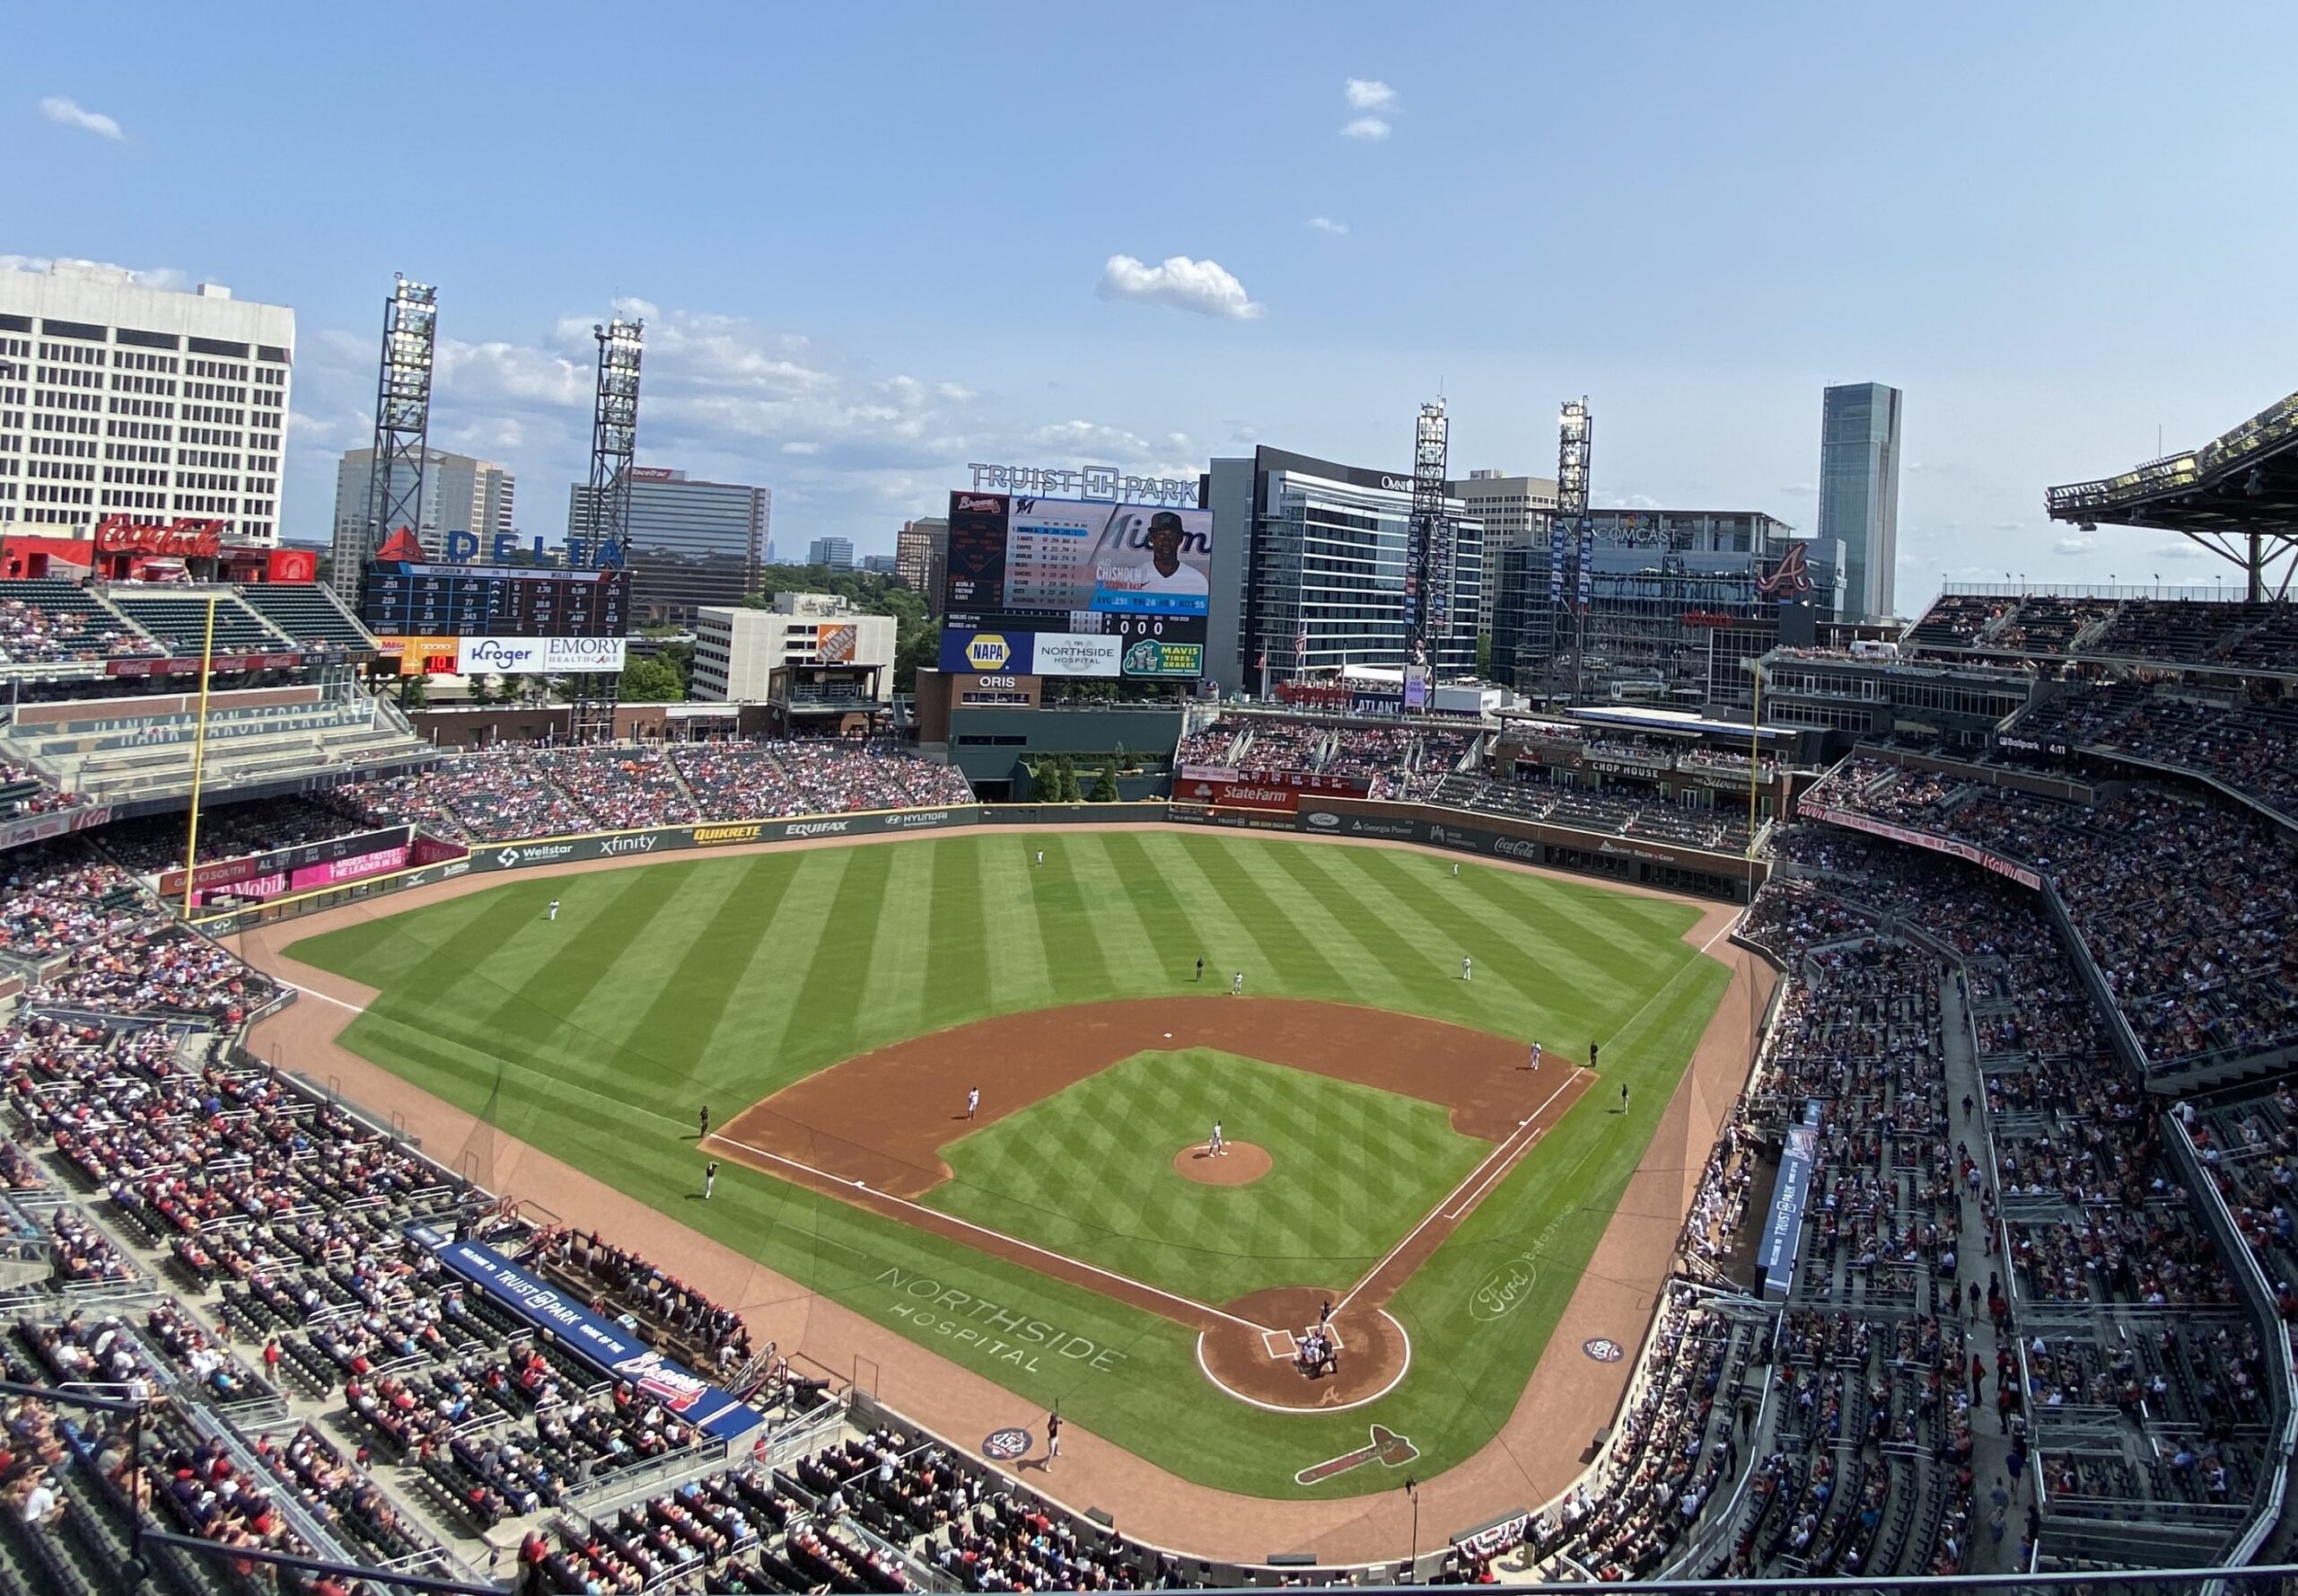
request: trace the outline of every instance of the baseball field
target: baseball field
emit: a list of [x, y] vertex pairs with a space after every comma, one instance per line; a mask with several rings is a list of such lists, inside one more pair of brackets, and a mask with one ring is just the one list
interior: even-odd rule
[[[293, 957], [378, 989], [341, 1042], [409, 1082], [1016, 1393], [1017, 1423], [1054, 1406], [1092, 1432], [1188, 1480], [1264, 1497], [1344, 1496], [1395, 1486], [1388, 1469], [1312, 1469], [1364, 1444], [1369, 1421], [1408, 1439], [1425, 1478], [1489, 1442], [1525, 1386], [1728, 982], [1688, 935], [1701, 912], [1671, 900], [1407, 850], [1232, 834], [1097, 830], [971, 835], [686, 861], [507, 883], [300, 941]], [[1325, 1302], [1346, 1350], [1313, 1380], [1290, 1356]], [[1207, 1154], [1215, 1120], [1231, 1148]]]

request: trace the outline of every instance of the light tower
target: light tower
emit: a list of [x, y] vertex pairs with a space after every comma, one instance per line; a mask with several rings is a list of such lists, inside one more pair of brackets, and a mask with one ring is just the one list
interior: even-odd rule
[[1453, 581], [1452, 526], [1444, 513], [1444, 487], [1448, 446], [1448, 422], [1443, 399], [1422, 405], [1416, 423], [1411, 510], [1406, 548], [1406, 636], [1408, 666], [1427, 666], [1450, 634]]
[[598, 353], [587, 526], [587, 559], [595, 565], [610, 544], [620, 550], [627, 542], [629, 529], [631, 486], [642, 363], [643, 321], [619, 320], [594, 327]]
[[[628, 570], [631, 495], [643, 349], [643, 320], [617, 319], [607, 324], [593, 324], [598, 350], [591, 468], [583, 549], [569, 556], [602, 568], [610, 559]], [[567, 681], [572, 740], [578, 743], [611, 739], [619, 684], [618, 676], [578, 673]]]
[[434, 362], [436, 307], [436, 288], [396, 275], [396, 286], [385, 307], [372, 456], [363, 545], [349, 561], [338, 557], [332, 585], [355, 602], [364, 566], [395, 531], [403, 526], [420, 534], [429, 404]]
[[1559, 429], [1557, 520], [1551, 536], [1551, 614], [1556, 631], [1550, 655], [1550, 684], [1553, 690], [1569, 636], [1573, 700], [1579, 699], [1592, 585], [1589, 565], [1592, 553], [1592, 530], [1589, 520], [1592, 421], [1586, 397], [1563, 403]]

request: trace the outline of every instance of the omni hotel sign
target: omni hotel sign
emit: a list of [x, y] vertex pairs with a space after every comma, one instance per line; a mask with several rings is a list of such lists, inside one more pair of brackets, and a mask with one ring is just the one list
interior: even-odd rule
[[1150, 478], [1126, 475], [1114, 467], [1089, 466], [1074, 469], [970, 463], [975, 490], [1007, 492], [1024, 495], [1054, 498], [1063, 497], [1132, 504], [1167, 504], [1195, 508], [1200, 493], [1196, 479]]

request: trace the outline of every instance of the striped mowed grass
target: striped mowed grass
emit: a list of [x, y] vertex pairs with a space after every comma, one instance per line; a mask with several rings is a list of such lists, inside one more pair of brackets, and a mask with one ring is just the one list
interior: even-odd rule
[[[1215, 1306], [1271, 1286], [1311, 1284], [1345, 1291], [1490, 1152], [1490, 1144], [1454, 1132], [1442, 1106], [1201, 1047], [1136, 1055], [943, 1148], [954, 1176], [925, 1197], [930, 1206]], [[1217, 1119], [1228, 1139], [1253, 1143], [1272, 1155], [1272, 1171], [1249, 1186], [1224, 1187], [1182, 1181], [1173, 1172], [1175, 1153], [1206, 1140]]]
[[[291, 953], [380, 990], [343, 1041], [406, 1079], [754, 1258], [775, 1274], [712, 1285], [736, 1307], [786, 1294], [776, 1275], [838, 1302], [1176, 1473], [1224, 1488], [1275, 1496], [1351, 1495], [1382, 1485], [1349, 1474], [1302, 1489], [1291, 1478], [1304, 1463], [1362, 1443], [1366, 1418], [1412, 1434], [1432, 1475], [1487, 1441], [1530, 1374], [1726, 985], [1725, 971], [1681, 939], [1699, 916], [1690, 906], [1504, 868], [1411, 851], [1224, 832], [990, 832], [653, 864], [504, 884], [305, 939]], [[1213, 1002], [1238, 969], [1255, 995], [1305, 997], [1417, 1013], [1547, 1044], [1567, 1063], [1601, 1039], [1604, 1080], [1501, 1180], [1390, 1303], [1417, 1349], [1414, 1372], [1374, 1407], [1339, 1417], [1244, 1410], [1202, 1381], [1188, 1330], [1095, 1293], [729, 1162], [704, 1205], [694, 1115], [706, 1102], [718, 1121], [798, 1080], [873, 1048], [999, 1013], [1160, 994]], [[1338, 1263], [1384, 1250], [1451, 1182], [1434, 1179], [1346, 1237], [1283, 1222], [1228, 1228], [1211, 1208], [1127, 1221], [1114, 1185], [1082, 1248], [1129, 1249], [1145, 1278], [1210, 1265], [1232, 1281], [1186, 1290], [1202, 1302], [1294, 1249]], [[1041, 1320], [1100, 1353], [1089, 1361], [1014, 1356], [915, 1311], [927, 1284]], [[1018, 1155], [977, 1171], [962, 1142], [949, 1151], [961, 1179], [939, 1200], [1045, 1208], [1047, 1188]], [[1539, 1259], [1538, 1285], [1504, 1320], [1479, 1321], [1466, 1310], [1485, 1276], [1527, 1256]], [[1322, 1104], [1348, 1101], [1345, 1083], [1293, 1083]], [[1079, 1158], [1079, 1187], [1115, 1180], [1114, 1165]], [[1339, 1144], [1305, 1109], [1293, 1113], [1303, 1136]], [[1188, 1141], [1209, 1103], [1175, 1101]], [[1174, 1188], [1162, 1122], [1154, 1162]], [[1627, 1114], [1610, 1111], [1621, 1083], [1635, 1093]], [[1278, 1132], [1229, 1127], [1267, 1146]]]

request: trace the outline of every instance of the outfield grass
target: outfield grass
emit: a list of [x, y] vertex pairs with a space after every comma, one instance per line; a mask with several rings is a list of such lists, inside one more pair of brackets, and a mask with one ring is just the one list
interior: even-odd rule
[[[943, 1148], [954, 1177], [926, 1195], [927, 1205], [1214, 1306], [1273, 1285], [1314, 1285], [1345, 1291], [1491, 1151], [1490, 1144], [1454, 1132], [1442, 1106], [1205, 1048], [1139, 1054]], [[1273, 1156], [1272, 1172], [1248, 1187], [1223, 1188], [1191, 1182], [1173, 1169], [1175, 1153], [1206, 1139], [1217, 1118], [1231, 1139], [1255, 1143]]]
[[[382, 996], [346, 1030], [346, 1044], [407, 1079], [1016, 1391], [1016, 1421], [1050, 1405], [1172, 1471], [1222, 1487], [1271, 1495], [1350, 1495], [1394, 1485], [1359, 1469], [1303, 1492], [1294, 1471], [1363, 1442], [1367, 1417], [1410, 1435], [1433, 1474], [1481, 1446], [1514, 1402], [1727, 982], [1724, 969], [1680, 940], [1698, 913], [1687, 906], [1511, 871], [1407, 851], [1216, 833], [1004, 832], [657, 864], [505, 885], [303, 941], [294, 956], [380, 988]], [[1259, 1413], [1219, 1396], [1197, 1372], [1191, 1335], [1168, 1321], [730, 1163], [709, 1206], [692, 1202], [701, 1159], [689, 1137], [699, 1102], [719, 1117], [866, 1048], [996, 1013], [1131, 995], [1212, 1000], [1187, 979], [1198, 955], [1215, 970], [1247, 969], [1252, 992], [1370, 1004], [1545, 1041], [1568, 1059], [1601, 1039], [1605, 1079], [1502, 1181], [1391, 1304], [1417, 1349], [1414, 1372], [1380, 1405], [1343, 1416]], [[1063, 1355], [995, 1352], [952, 1312], [920, 1308], [952, 1293], [1059, 1328]], [[1479, 1281], [1522, 1255], [1538, 1259], [1536, 1285], [1505, 1320], [1479, 1321], [1467, 1311]], [[738, 1304], [767, 1286], [729, 1280], [713, 1292]], [[1634, 1088], [1629, 1115], [1608, 1112], [1620, 1083]], [[1475, 982], [1457, 979], [1462, 953], [1476, 959]]]

